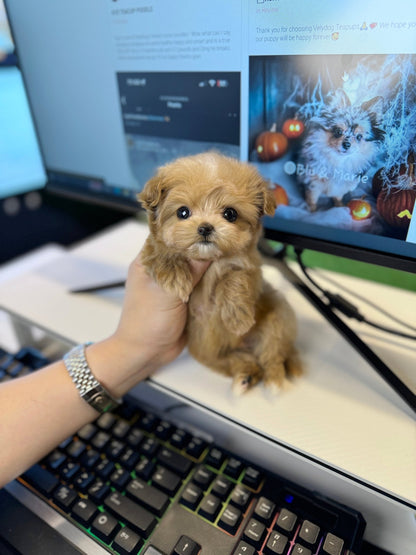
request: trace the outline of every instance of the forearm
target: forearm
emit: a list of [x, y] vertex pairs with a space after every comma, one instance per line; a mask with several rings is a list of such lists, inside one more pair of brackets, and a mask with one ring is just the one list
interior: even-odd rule
[[[115, 398], [120, 398], [131, 388], [146, 378], [156, 369], [170, 362], [179, 355], [185, 344], [184, 326], [186, 321], [187, 307], [181, 300], [160, 288], [146, 273], [138, 258], [130, 265], [126, 287], [124, 304], [119, 324], [112, 336], [86, 348], [85, 353], [87, 363], [94, 377]], [[63, 362], [59, 361], [28, 376], [0, 384], [0, 487], [42, 458], [62, 441], [99, 415], [80, 395]], [[208, 263], [191, 264], [194, 284], [200, 278]]]
[[98, 413], [81, 398], [66, 369], [63, 362], [59, 361], [30, 375], [3, 384], [0, 389], [1, 418], [0, 423], [0, 487], [21, 473], [44, 456], [58, 444], [88, 422], [97, 417]]

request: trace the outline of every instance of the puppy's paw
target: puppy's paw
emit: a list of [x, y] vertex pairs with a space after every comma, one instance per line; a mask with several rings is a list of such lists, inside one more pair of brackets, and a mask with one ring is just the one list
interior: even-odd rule
[[240, 396], [247, 392], [250, 388], [252, 379], [251, 376], [247, 375], [245, 376], [239, 376], [235, 377], [233, 381], [232, 388], [233, 393], [237, 396]]
[[246, 371], [242, 371], [238, 373], [234, 376], [232, 387], [233, 393], [239, 396], [245, 393], [250, 389], [254, 387], [262, 378], [262, 371], [260, 367], [254, 364], [252, 368]]
[[281, 379], [272, 378], [272, 379], [265, 378], [264, 383], [267, 390], [272, 396], [278, 396], [281, 392], [289, 390], [291, 386], [290, 382], [285, 378]]
[[285, 366], [286, 374], [288, 378], [296, 378], [302, 376], [304, 373], [304, 368], [301, 360], [296, 350], [292, 350], [294, 351], [290, 354], [285, 362]]
[[285, 366], [283, 362], [274, 361], [272, 364], [268, 364], [265, 369], [265, 373], [264, 382], [266, 387], [271, 393], [276, 394], [280, 393], [280, 391], [284, 389], [286, 385], [285, 374]]
[[193, 280], [189, 264], [186, 259], [178, 257], [172, 257], [160, 255], [154, 250], [147, 249], [142, 254], [142, 264], [147, 270], [149, 274], [164, 290], [173, 295], [178, 297], [184, 302], [188, 301], [193, 288]]
[[168, 292], [178, 297], [184, 302], [188, 301], [193, 288], [193, 283], [191, 271], [187, 260], [179, 260], [166, 264], [166, 268], [160, 269], [158, 273], [155, 277], [158, 282]]

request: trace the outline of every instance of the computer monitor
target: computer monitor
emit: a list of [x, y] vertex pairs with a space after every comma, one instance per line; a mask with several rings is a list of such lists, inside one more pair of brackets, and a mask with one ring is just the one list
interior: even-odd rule
[[16, 66], [15, 48], [11, 36], [3, 0], [0, 0], [0, 199], [6, 198], [40, 188], [45, 185], [45, 172], [42, 161], [35, 131], [20, 71]]
[[256, 165], [275, 191], [278, 204], [275, 216], [264, 219], [267, 238], [416, 272], [415, 160], [416, 108], [416, 29], [411, 0], [383, 1], [357, 0], [341, 3], [328, 0], [313, 3], [300, 0], [174, 0], [73, 0], [64, 3], [51, 0], [6, 2], [47, 174], [48, 187], [74, 196], [138, 210], [136, 195], [158, 166], [178, 156], [214, 149]]

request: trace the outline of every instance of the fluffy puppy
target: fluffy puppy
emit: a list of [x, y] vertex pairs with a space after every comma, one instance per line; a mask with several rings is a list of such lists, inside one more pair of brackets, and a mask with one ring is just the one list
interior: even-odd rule
[[[178, 296], [185, 302], [189, 301], [187, 331], [189, 351], [194, 358], [210, 368], [233, 378], [235, 391], [240, 393], [252, 387], [262, 379], [273, 389], [281, 388], [285, 376], [300, 375], [301, 367], [294, 345], [296, 326], [294, 313], [284, 297], [263, 280], [257, 243], [261, 232], [260, 218], [263, 214], [274, 215], [275, 200], [267, 184], [253, 166], [211, 152], [182, 158], [164, 166], [147, 183], [138, 198], [148, 213], [150, 232], [142, 252], [142, 262], [150, 274], [162, 287]], [[193, 291], [189, 263], [190, 259], [208, 260], [212, 263]]]
[[307, 122], [307, 129], [300, 155], [300, 162], [304, 169], [303, 182], [305, 186], [305, 199], [310, 211], [315, 211], [320, 197], [325, 196], [332, 198], [336, 206], [342, 206], [342, 200], [344, 195], [354, 190], [360, 183], [366, 171], [370, 169], [379, 151], [380, 144], [384, 138], [384, 132], [380, 127], [383, 103], [381, 97], [375, 97], [359, 105], [352, 105], [343, 90], [339, 89], [329, 96], [325, 105], [319, 113]]

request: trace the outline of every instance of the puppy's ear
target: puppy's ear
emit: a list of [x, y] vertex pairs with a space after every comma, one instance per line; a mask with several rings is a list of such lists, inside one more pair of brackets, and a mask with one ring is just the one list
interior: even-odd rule
[[138, 194], [137, 197], [139, 201], [146, 210], [154, 211], [160, 203], [163, 196], [165, 192], [164, 181], [162, 176], [159, 171], [157, 174], [146, 183], [141, 193]]

